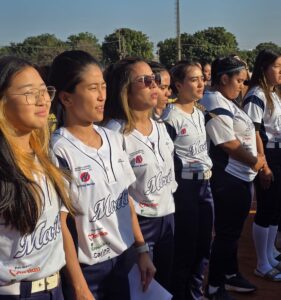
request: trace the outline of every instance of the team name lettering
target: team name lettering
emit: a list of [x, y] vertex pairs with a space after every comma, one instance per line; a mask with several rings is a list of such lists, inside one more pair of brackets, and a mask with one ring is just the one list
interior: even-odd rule
[[201, 145], [200, 141], [197, 141], [197, 142], [189, 146], [187, 150], [187, 156], [195, 156], [203, 152], [207, 151], [207, 144], [206, 142], [202, 144]]
[[90, 221], [91, 222], [95, 222], [98, 220], [102, 219], [104, 216], [109, 217], [116, 211], [122, 208], [127, 206], [129, 202], [128, 199], [128, 192], [127, 190], [122, 192], [116, 200], [111, 199], [111, 194], [110, 194], [105, 198], [103, 198], [97, 202], [94, 206], [93, 213], [94, 211], [94, 215]]
[[35, 250], [39, 250], [44, 246], [55, 240], [60, 232], [61, 232], [61, 227], [60, 223], [59, 214], [55, 219], [54, 224], [48, 228], [46, 228], [46, 225], [47, 221], [42, 221], [36, 228], [32, 234], [23, 236], [20, 240], [19, 244], [20, 250], [15, 254], [14, 258], [20, 258], [26, 255], [32, 254], [31, 253]]
[[163, 176], [161, 172], [154, 176], [148, 181], [147, 186], [147, 190], [145, 191], [145, 195], [148, 195], [160, 190], [172, 181], [172, 170], [170, 169], [167, 175]]

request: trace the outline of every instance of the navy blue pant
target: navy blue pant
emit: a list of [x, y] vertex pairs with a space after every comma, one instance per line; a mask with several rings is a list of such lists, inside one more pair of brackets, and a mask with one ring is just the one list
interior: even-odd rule
[[64, 300], [61, 285], [49, 291], [44, 291], [31, 294], [31, 282], [23, 281], [21, 283], [20, 290], [20, 294], [19, 296], [13, 295], [10, 296], [6, 295], [0, 295], [0, 300], [19, 300], [17, 299], [26, 300]]
[[213, 221], [213, 201], [209, 180], [189, 180], [183, 179], [177, 176], [178, 188], [174, 195], [176, 207], [175, 218], [175, 244], [173, 276], [173, 287], [172, 292], [175, 300], [198, 299], [202, 299], [203, 293], [203, 286], [204, 274], [207, 267], [210, 253], [210, 246], [212, 237]]
[[173, 260], [174, 238], [174, 214], [170, 214], [162, 217], [154, 217], [150, 218], [141, 216], [138, 216], [139, 223], [145, 240], [149, 244], [150, 250], [150, 254], [154, 264], [157, 270], [156, 272], [155, 279], [165, 288], [170, 291], [171, 283], [171, 276]]
[[237, 255], [238, 249], [238, 242], [242, 232], [244, 223], [248, 215], [250, 209], [252, 196], [251, 193], [251, 182], [247, 182], [229, 174], [223, 170], [218, 168], [213, 168], [213, 175], [211, 179], [211, 187], [214, 201], [215, 217], [215, 236], [212, 245], [209, 270], [209, 284], [213, 286], [220, 286], [224, 283], [226, 274], [235, 274], [239, 272]]
[[281, 149], [265, 149], [265, 153], [268, 165], [272, 171], [274, 176], [274, 180], [271, 184], [270, 188], [265, 190], [261, 186], [259, 180], [259, 174], [255, 180], [256, 194], [257, 204], [257, 212], [255, 216], [255, 223], [260, 226], [264, 227], [268, 227], [271, 225], [275, 226], [279, 224], [281, 213]]
[[[94, 296], [96, 300], [130, 300], [130, 291], [129, 287], [128, 274], [136, 260], [136, 254], [133, 247], [131, 247], [118, 256], [109, 260], [99, 263], [91, 265], [80, 264], [82, 271], [90, 290]], [[74, 293], [67, 277], [68, 276], [63, 275], [62, 278], [64, 295], [66, 300], [73, 300]]]

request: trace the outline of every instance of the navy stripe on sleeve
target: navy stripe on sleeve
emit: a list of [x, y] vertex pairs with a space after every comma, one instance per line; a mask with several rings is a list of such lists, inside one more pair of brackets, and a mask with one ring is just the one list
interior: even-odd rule
[[169, 135], [173, 142], [174, 140], [175, 142], [175, 140], [177, 136], [177, 134], [175, 128], [168, 123], [166, 121], [165, 124], [167, 131]]
[[255, 95], [253, 95], [248, 97], [244, 100], [243, 105], [243, 107], [248, 104], [251, 103], [252, 103], [258, 106], [264, 111], [265, 108], [264, 103], [260, 98]]
[[57, 155], [56, 154], [57, 161], [58, 159], [59, 167], [63, 169], [70, 170], [70, 168], [66, 160], [66, 159], [63, 158]]
[[261, 124], [259, 123], [254, 122], [255, 130], [256, 131], [260, 131], [261, 127]]
[[208, 121], [214, 117], [219, 116], [223, 116], [221, 115], [228, 116], [231, 118], [234, 118], [234, 116], [229, 110], [222, 108], [217, 108], [215, 109], [214, 109], [208, 112], [205, 116], [205, 123], [206, 125]]

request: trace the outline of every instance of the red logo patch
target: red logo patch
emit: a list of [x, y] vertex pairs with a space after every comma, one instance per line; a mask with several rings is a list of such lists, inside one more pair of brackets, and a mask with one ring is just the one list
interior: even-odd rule
[[138, 164], [142, 163], [143, 159], [141, 155], [137, 155], [139, 156], [136, 156], [135, 161], [135, 163], [139, 163]]
[[80, 174], [80, 178], [82, 182], [88, 182], [90, 179], [90, 174], [88, 172], [84, 172]]
[[186, 128], [182, 128], [184, 129], [181, 129], [181, 134], [186, 134]]

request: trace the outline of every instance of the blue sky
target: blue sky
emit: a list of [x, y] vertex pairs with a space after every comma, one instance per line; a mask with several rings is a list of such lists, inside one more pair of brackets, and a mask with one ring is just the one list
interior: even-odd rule
[[[112, 33], [116, 28], [126, 27], [144, 32], [155, 45], [160, 41], [175, 36], [176, 31], [175, 8], [175, 0], [56, 0], [1, 0], [0, 21], [0, 46], [7, 45], [11, 42], [22, 42], [26, 37], [46, 33], [51, 33], [64, 40], [70, 35], [86, 31], [93, 33], [102, 42], [105, 35]], [[272, 42], [281, 45], [281, 0], [180, 0], [181, 16], [181, 32], [193, 33], [209, 27], [222, 26], [236, 36], [240, 49], [251, 49], [261, 42]]]

